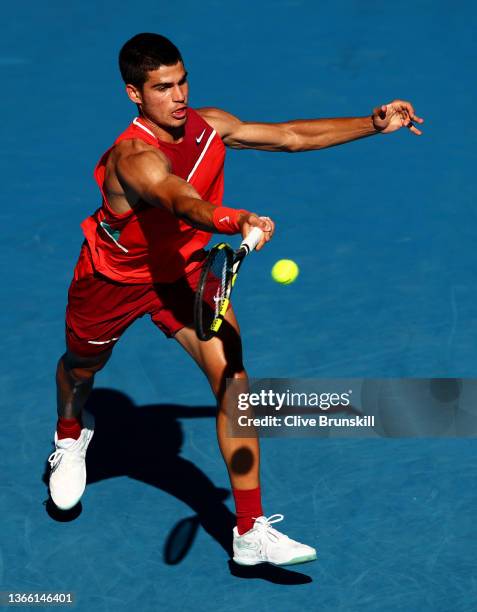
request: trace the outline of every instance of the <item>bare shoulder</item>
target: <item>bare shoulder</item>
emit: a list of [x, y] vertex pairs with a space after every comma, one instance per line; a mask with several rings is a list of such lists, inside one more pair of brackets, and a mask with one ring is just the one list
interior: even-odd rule
[[215, 129], [222, 138], [227, 137], [241, 122], [239, 118], [230, 113], [215, 107], [205, 107], [195, 110], [209, 125]]
[[133, 157], [136, 162], [137, 158], [142, 159], [154, 159], [159, 160], [164, 163], [169, 163], [167, 156], [159, 149], [139, 139], [127, 139], [129, 140], [124, 140], [115, 145], [112, 151], [112, 157], [115, 158], [116, 162], [128, 160], [132, 161]]
[[170, 171], [170, 162], [166, 155], [157, 148], [139, 139], [129, 139], [119, 142], [112, 150], [108, 162], [122, 175], [128, 174], [128, 169], [138, 170], [142, 168], [146, 171], [156, 167], [158, 171], [166, 172]]

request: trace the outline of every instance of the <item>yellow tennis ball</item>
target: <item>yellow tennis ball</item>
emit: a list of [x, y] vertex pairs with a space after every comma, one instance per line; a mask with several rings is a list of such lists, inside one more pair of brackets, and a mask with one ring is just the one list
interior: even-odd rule
[[283, 259], [276, 262], [271, 270], [271, 274], [274, 281], [281, 284], [289, 284], [295, 281], [299, 273], [299, 269], [297, 264], [292, 260], [287, 259]]

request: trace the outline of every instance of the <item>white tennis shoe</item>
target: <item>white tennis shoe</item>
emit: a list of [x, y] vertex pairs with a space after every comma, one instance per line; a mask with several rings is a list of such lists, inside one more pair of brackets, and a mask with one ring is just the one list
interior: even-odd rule
[[74, 507], [82, 497], [86, 484], [86, 466], [85, 461], [86, 451], [94, 433], [94, 418], [90, 413], [83, 411], [82, 418], [83, 426], [80, 437], [76, 440], [69, 438], [59, 440], [55, 431], [55, 450], [48, 458], [51, 468], [49, 482], [50, 495], [56, 506], [62, 510], [68, 510]]
[[294, 541], [271, 526], [272, 524], [283, 520], [284, 516], [280, 514], [276, 514], [269, 517], [262, 516], [255, 519], [254, 527], [244, 534], [240, 536], [236, 526], [233, 531], [234, 536], [233, 541], [234, 560], [237, 564], [251, 566], [265, 562], [280, 566], [296, 564], [316, 560], [317, 556], [316, 551], [313, 547]]

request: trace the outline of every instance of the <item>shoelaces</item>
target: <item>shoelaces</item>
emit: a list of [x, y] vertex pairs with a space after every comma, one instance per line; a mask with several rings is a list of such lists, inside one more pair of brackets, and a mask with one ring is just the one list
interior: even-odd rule
[[48, 461], [50, 464], [51, 468], [53, 468], [58, 464], [62, 457], [65, 451], [65, 449], [58, 449], [55, 451], [49, 456]]
[[[282, 536], [278, 531], [274, 529], [271, 525], [275, 523], [280, 522], [284, 519], [284, 515], [280, 514], [275, 514], [268, 517], [263, 517], [266, 519], [254, 524], [256, 525], [253, 527], [263, 532], [267, 536], [269, 540], [273, 542], [277, 542]], [[256, 517], [251, 517], [255, 519], [256, 521]]]
[[[74, 447], [76, 448], [78, 443], [80, 439], [78, 439], [75, 444], [72, 444], [72, 446], [67, 448], [58, 448], [49, 456], [48, 460], [52, 468], [56, 467], [59, 463], [62, 458], [67, 451]], [[77, 459], [75, 460], [83, 461], [84, 455], [81, 448], [80, 451], [72, 454], [70, 452], [71, 460]]]

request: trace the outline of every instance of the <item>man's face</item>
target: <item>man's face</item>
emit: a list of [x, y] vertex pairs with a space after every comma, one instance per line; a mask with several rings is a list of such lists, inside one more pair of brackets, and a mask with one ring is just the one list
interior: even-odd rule
[[143, 113], [157, 125], [167, 130], [173, 130], [181, 127], [186, 123], [187, 117], [188, 89], [187, 74], [181, 61], [172, 66], [162, 66], [156, 70], [148, 72], [148, 77], [142, 88], [137, 88], [131, 85], [127, 85], [127, 92], [131, 100], [140, 105]]

